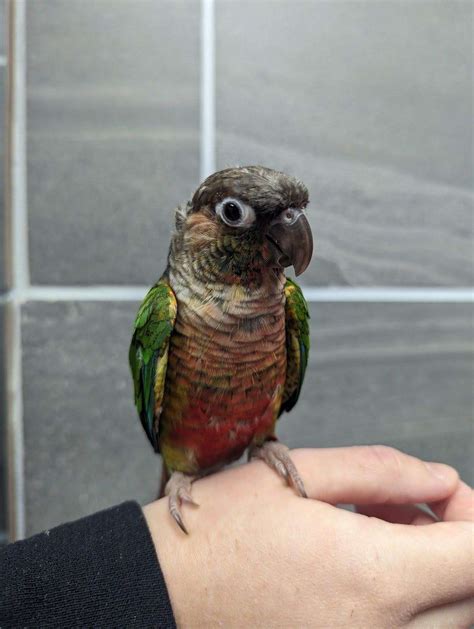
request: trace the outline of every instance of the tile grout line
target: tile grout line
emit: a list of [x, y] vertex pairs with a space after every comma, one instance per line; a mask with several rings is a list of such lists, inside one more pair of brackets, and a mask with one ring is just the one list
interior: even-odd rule
[[28, 225], [27, 202], [26, 165], [26, 81], [25, 0], [20, 0], [12, 4], [13, 22], [12, 26], [13, 34], [13, 88], [11, 114], [12, 140], [11, 148], [12, 152], [11, 158], [12, 164], [11, 174], [12, 178], [12, 228], [13, 284], [15, 289], [20, 295], [30, 287], [30, 278], [28, 254]]
[[10, 122], [8, 132], [10, 136], [9, 172], [11, 241], [11, 261], [13, 289], [10, 294], [10, 333], [8, 339], [10, 346], [9, 357], [10, 363], [7, 372], [7, 394], [8, 404], [7, 423], [9, 487], [9, 536], [14, 539], [22, 539], [26, 533], [25, 518], [24, 439], [23, 408], [21, 313], [21, 305], [29, 288], [26, 170], [26, 49], [25, 31], [26, 9], [24, 0], [9, 3], [10, 52], [12, 63], [12, 77], [10, 99]]
[[[330, 302], [349, 303], [353, 302], [406, 303], [465, 303], [474, 302], [474, 289], [467, 287], [439, 288], [423, 287], [309, 287], [302, 286], [304, 294], [308, 302]], [[62, 302], [66, 301], [101, 302], [121, 301], [126, 302], [141, 301], [151, 286], [142, 285], [118, 286], [111, 285], [65, 286], [38, 285], [28, 287], [14, 298], [12, 297], [13, 291], [0, 298], [0, 303], [6, 303], [15, 300], [19, 303], [32, 302]]]
[[216, 170], [215, 159], [216, 144], [215, 133], [215, 8], [215, 0], [201, 0], [200, 47], [200, 179], [201, 181]]
[[329, 288], [317, 287], [302, 287], [307, 302], [339, 302], [344, 303], [355, 302], [378, 303], [455, 303], [474, 302], [474, 290], [469, 287], [435, 288], [427, 287], [394, 287], [375, 286], [371, 287]]

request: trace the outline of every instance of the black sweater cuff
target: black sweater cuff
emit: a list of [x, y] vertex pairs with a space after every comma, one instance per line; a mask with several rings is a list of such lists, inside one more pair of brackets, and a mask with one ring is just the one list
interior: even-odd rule
[[175, 622], [165, 582], [142, 510], [137, 503], [129, 502], [39, 534], [29, 539], [11, 544], [0, 551], [0, 627], [146, 627], [175, 628]]

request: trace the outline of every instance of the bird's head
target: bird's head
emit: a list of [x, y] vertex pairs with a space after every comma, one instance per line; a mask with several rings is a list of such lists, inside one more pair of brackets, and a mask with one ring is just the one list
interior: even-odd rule
[[185, 249], [195, 268], [203, 267], [204, 275], [211, 273], [222, 281], [249, 283], [265, 270], [280, 271], [286, 267], [293, 266], [297, 276], [307, 268], [312, 256], [313, 244], [311, 229], [305, 215], [305, 209], [308, 203], [308, 191], [302, 182], [281, 172], [260, 166], [249, 166], [224, 169], [209, 176], [196, 191], [187, 207], [177, 213], [177, 228], [181, 246]]

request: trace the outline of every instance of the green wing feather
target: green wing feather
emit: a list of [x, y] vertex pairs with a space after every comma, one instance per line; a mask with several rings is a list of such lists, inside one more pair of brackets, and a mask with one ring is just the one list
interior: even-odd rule
[[129, 352], [129, 361], [134, 383], [135, 403], [142, 424], [154, 448], [158, 452], [158, 424], [163, 401], [170, 334], [173, 330], [177, 311], [177, 303], [176, 298], [167, 280], [163, 277], [149, 291], [139, 309], [134, 325], [134, 331]]
[[285, 305], [286, 328], [287, 370], [285, 383], [279, 415], [284, 411], [290, 411], [298, 400], [307, 367], [310, 343], [309, 322], [310, 317], [306, 301], [300, 287], [288, 278], [285, 285], [286, 307]]

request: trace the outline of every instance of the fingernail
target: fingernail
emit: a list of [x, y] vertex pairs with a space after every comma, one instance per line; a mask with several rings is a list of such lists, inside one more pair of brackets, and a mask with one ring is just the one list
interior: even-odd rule
[[448, 480], [451, 475], [452, 477], [452, 469], [447, 465], [441, 463], [431, 462], [425, 462], [426, 468], [437, 478], [444, 481]]

